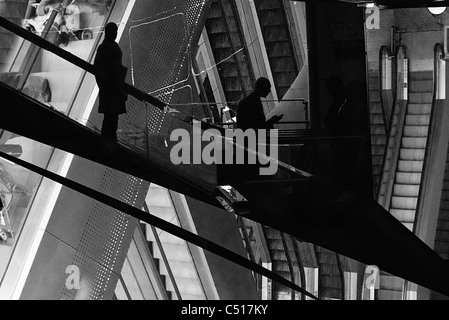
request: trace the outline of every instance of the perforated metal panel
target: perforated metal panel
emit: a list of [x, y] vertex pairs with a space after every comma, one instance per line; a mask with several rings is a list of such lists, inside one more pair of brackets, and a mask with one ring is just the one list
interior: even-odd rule
[[[61, 299], [76, 299], [80, 298], [93, 300], [102, 299], [109, 296], [108, 294], [114, 290], [116, 281], [121, 269], [122, 260], [126, 254], [129, 243], [125, 240], [126, 234], [133, 231], [136, 225], [135, 219], [117, 210], [95, 201], [92, 205], [79, 242], [76, 253], [73, 259], [73, 265], [77, 266], [88, 288], [83, 288], [83, 296], [77, 291], [63, 287], [61, 294]], [[143, 199], [139, 199], [139, 195], [143, 195], [148, 185], [140, 179], [119, 172], [112, 169], [106, 168], [98, 189], [101, 192], [117, 198], [121, 201], [134, 206], [138, 203], [142, 203]]]
[[[151, 6], [151, 10], [156, 10], [153, 14], [128, 23], [129, 29], [129, 43], [122, 42], [122, 46], [129, 46], [131, 61], [130, 71], [133, 84], [140, 89], [151, 94], [164, 102], [169, 104], [177, 90], [183, 87], [190, 76], [189, 64], [191, 44], [195, 34], [203, 28], [198, 26], [204, 12], [206, 0], [174, 0]], [[149, 133], [160, 133], [164, 125], [164, 121], [169, 121], [167, 113], [149, 105], [144, 105], [133, 98], [129, 103], [125, 122], [130, 123], [141, 120], [143, 116], [146, 120], [146, 126]]]

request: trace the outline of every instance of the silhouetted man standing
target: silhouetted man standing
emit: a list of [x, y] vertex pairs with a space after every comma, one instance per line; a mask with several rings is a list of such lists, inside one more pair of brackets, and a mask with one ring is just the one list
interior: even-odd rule
[[[267, 121], [264, 111], [261, 98], [266, 98], [271, 91], [271, 83], [266, 77], [261, 77], [256, 80], [254, 91], [240, 101], [238, 105], [237, 114], [237, 128], [244, 130], [252, 129], [256, 131], [256, 135], [258, 138], [258, 134], [257, 130], [262, 129], [266, 130], [273, 129], [273, 125], [282, 119], [283, 115], [275, 115]], [[242, 165], [235, 169], [240, 177], [246, 180], [255, 180], [260, 178], [259, 173], [260, 164], [248, 164]], [[249, 147], [248, 146], [245, 141], [245, 147]], [[248, 158], [245, 156], [245, 163]]]
[[243, 98], [239, 103], [237, 111], [237, 127], [243, 130], [252, 129], [256, 130], [261, 129], [272, 129], [274, 123], [276, 123], [282, 119], [282, 115], [278, 116], [279, 115], [274, 116], [267, 121], [265, 115], [261, 99], [267, 97], [271, 90], [271, 86], [270, 82], [267, 78], [261, 77], [256, 80], [254, 92], [253, 90], [248, 96]]
[[106, 25], [105, 30], [105, 38], [98, 48], [94, 64], [96, 68], [96, 80], [99, 87], [99, 107], [98, 112], [104, 114], [101, 135], [111, 141], [117, 141], [118, 118], [120, 114], [126, 113], [126, 105], [127, 95], [123, 88], [123, 84], [127, 69], [122, 64], [122, 51], [116, 41], [118, 28], [116, 24], [111, 22]]

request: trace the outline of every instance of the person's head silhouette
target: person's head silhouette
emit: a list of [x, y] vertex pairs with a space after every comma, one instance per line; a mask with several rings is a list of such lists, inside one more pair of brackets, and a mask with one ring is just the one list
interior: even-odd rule
[[346, 95], [346, 88], [343, 82], [340, 77], [334, 76], [330, 76], [326, 81], [326, 86], [328, 90], [332, 96], [337, 97]]
[[267, 96], [271, 91], [271, 84], [269, 80], [267, 78], [263, 77], [260, 77], [256, 80], [254, 92], [260, 97], [262, 97], [266, 98]]
[[118, 31], [118, 27], [116, 23], [110, 22], [106, 25], [105, 30], [105, 39], [114, 41], [116, 39]]

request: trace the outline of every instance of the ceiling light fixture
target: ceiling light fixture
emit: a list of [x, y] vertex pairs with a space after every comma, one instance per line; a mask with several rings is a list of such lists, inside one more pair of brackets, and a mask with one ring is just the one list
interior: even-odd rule
[[439, 15], [445, 12], [445, 11], [447, 7], [428, 7], [429, 12], [433, 15]]

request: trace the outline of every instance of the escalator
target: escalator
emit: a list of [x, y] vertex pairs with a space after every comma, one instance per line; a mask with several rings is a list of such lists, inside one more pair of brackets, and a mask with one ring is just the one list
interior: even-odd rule
[[279, 0], [256, 0], [255, 4], [265, 45], [267, 49], [267, 53], [273, 76], [274, 86], [276, 90], [278, 99], [281, 100], [294, 82], [302, 66], [300, 65], [302, 57], [297, 57], [294, 50], [289, 28], [289, 23], [283, 1]]
[[250, 92], [255, 81], [252, 69], [247, 58], [248, 54], [246, 44], [240, 24], [236, 7], [234, 0], [219, 1], [215, 0], [211, 2], [211, 9], [205, 23], [205, 29], [208, 35], [215, 61], [218, 66], [218, 70], [227, 102], [235, 102], [240, 100]]
[[[394, 218], [385, 214], [385, 210], [363, 193], [357, 193], [358, 186], [365, 185], [359, 178], [365, 176], [364, 163], [359, 161], [361, 152], [366, 146], [366, 138], [362, 136], [335, 138], [311, 135], [296, 139], [299, 150], [304, 151], [303, 146], [315, 148], [315, 161], [312, 173], [317, 178], [309, 179], [283, 167], [294, 179], [288, 182], [288, 188], [274, 188], [274, 184], [289, 181], [257, 181], [249, 184], [238, 179], [232, 182], [238, 190], [242, 190], [247, 198], [249, 211], [246, 217], [267, 226], [366, 263], [375, 263], [384, 270], [444, 293], [448, 287], [444, 272], [448, 264], [424, 245], [406, 228]], [[204, 167], [194, 168], [188, 166], [176, 167], [169, 162], [167, 152], [142, 154], [128, 145], [106, 145], [98, 133], [2, 84], [0, 89], [5, 101], [13, 102], [17, 107], [6, 109], [0, 123], [2, 128], [30, 138], [155, 183], [216, 206], [221, 206], [214, 196], [215, 189], [221, 180], [212, 173], [208, 174]], [[81, 66], [88, 71], [92, 71], [91, 66], [81, 63], [72, 56], [48, 45], [48, 49]], [[126, 85], [129, 94], [154, 101], [136, 89]], [[189, 121], [173, 118], [173, 128], [188, 127]], [[405, 268], [404, 264], [415, 264], [419, 272]], [[18, 119], [23, 114], [30, 115], [18, 123], [7, 119]], [[153, 136], [155, 143], [164, 141], [163, 136]], [[352, 192], [350, 197], [343, 197], [348, 191]], [[29, 39], [38, 41], [30, 35], [26, 35]], [[345, 184], [341, 183], [342, 177], [346, 177]], [[203, 175], [197, 175], [200, 168]], [[61, 133], [55, 137], [54, 132]], [[7, 25], [1, 20], [1, 25]]]
[[[431, 181], [430, 174], [434, 171], [435, 178], [441, 174], [436, 171], [435, 159], [438, 155], [439, 135], [443, 134], [439, 128], [444, 125], [443, 121], [441, 100], [444, 96], [445, 89], [441, 90], [441, 81], [440, 70], [442, 50], [438, 43], [435, 47], [435, 59], [434, 70], [430, 71], [410, 72], [406, 93], [401, 92], [404, 82], [399, 82], [399, 99], [403, 103], [396, 103], [396, 110], [394, 110], [393, 119], [385, 163], [382, 187], [379, 202], [396, 218], [411, 231], [425, 240], [427, 231], [423, 231], [421, 225], [430, 223], [432, 212], [428, 204], [431, 196], [426, 194], [433, 188], [428, 185], [430, 183], [438, 185], [437, 181]], [[416, 289], [411, 289], [410, 283], [381, 269], [380, 272], [380, 287], [377, 293], [377, 298], [385, 300], [396, 300], [416, 298]], [[444, 181], [442, 187], [440, 208], [434, 248], [436, 253], [447, 259], [442, 250], [444, 246], [445, 205], [446, 197]]]
[[384, 46], [380, 48], [379, 59], [380, 63], [378, 68], [370, 69], [368, 73], [368, 92], [370, 116], [371, 142], [373, 181], [373, 191], [376, 199], [378, 196], [382, 174], [382, 169], [390, 123], [391, 119], [391, 114], [393, 99], [392, 62], [393, 58], [390, 53], [389, 49]]
[[[433, 242], [433, 249], [444, 259], [449, 260], [449, 148], [445, 156], [445, 160], [439, 175], [443, 171], [442, 177], [441, 196], [438, 204], [435, 235]], [[440, 44], [435, 45], [435, 77], [437, 79], [438, 86], [435, 87], [435, 108], [437, 115], [432, 116], [434, 120], [436, 117], [445, 119], [440, 112], [437, 113], [438, 110], [444, 110], [444, 100], [446, 97], [446, 92], [445, 88], [446, 84], [446, 66], [444, 50]], [[430, 300], [448, 300], [449, 297], [434, 291], [430, 291]], [[440, 122], [444, 123], [444, 119]], [[439, 127], [445, 127], [441, 125]]]
[[392, 200], [391, 198], [390, 212], [400, 221], [412, 231], [418, 199], [420, 183], [422, 174], [428, 134], [430, 121], [430, 117], [433, 100], [433, 72], [410, 72], [410, 86], [409, 97], [406, 116], [401, 143], [399, 158], [394, 182]]

